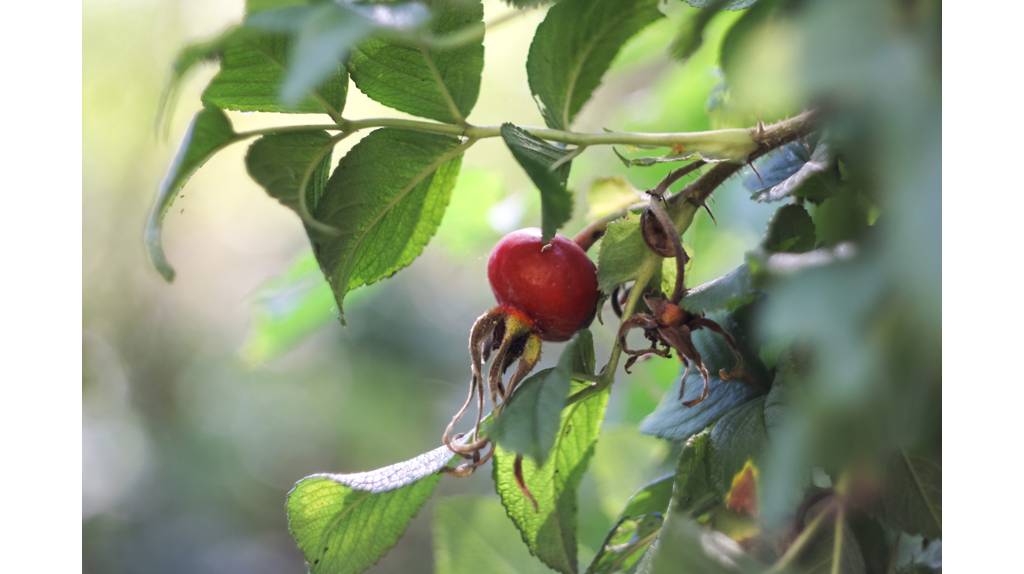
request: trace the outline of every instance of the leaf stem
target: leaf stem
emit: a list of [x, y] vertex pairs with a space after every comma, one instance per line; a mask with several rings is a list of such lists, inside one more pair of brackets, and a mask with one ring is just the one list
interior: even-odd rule
[[781, 558], [768, 570], [768, 574], [777, 574], [786, 571], [791, 564], [795, 561], [825, 523], [830, 511], [835, 503], [834, 502], [824, 509], [802, 530], [800, 534], [787, 549]]

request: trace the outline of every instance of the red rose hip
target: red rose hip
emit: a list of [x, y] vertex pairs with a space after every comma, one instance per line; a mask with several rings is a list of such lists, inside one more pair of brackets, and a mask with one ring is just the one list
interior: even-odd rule
[[570, 339], [575, 332], [589, 325], [594, 317], [598, 295], [596, 268], [582, 248], [569, 239], [557, 234], [547, 245], [542, 241], [540, 229], [532, 228], [511, 232], [499, 241], [491, 253], [488, 264], [488, 277], [493, 292], [499, 304], [531, 321], [542, 339], [549, 341], [564, 341]]
[[[469, 342], [471, 379], [466, 399], [447, 426], [442, 436], [443, 443], [453, 452], [467, 460], [450, 471], [458, 475], [468, 475], [490, 458], [495, 451], [490, 438], [481, 434], [486, 396], [490, 396], [494, 416], [499, 416], [503, 406], [541, 359], [542, 341], [566, 341], [592, 321], [599, 296], [596, 268], [579, 245], [563, 236], [555, 236], [548, 244], [542, 241], [541, 232], [535, 228], [515, 231], [503, 237], [493, 249], [488, 262], [488, 277], [498, 305], [477, 318], [470, 331]], [[455, 427], [475, 402], [476, 408], [475, 422], [469, 433], [457, 433]], [[520, 486], [529, 500], [534, 500], [521, 481]]]

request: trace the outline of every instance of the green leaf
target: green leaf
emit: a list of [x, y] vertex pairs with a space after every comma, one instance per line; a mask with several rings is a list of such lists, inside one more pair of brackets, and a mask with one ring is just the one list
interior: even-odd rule
[[545, 242], [551, 239], [560, 227], [570, 219], [573, 207], [573, 197], [566, 187], [571, 162], [566, 162], [553, 170], [552, 166], [570, 153], [563, 148], [554, 146], [509, 123], [504, 123], [501, 128], [501, 136], [517, 161], [540, 191], [542, 210], [542, 238]]
[[244, 28], [240, 30], [227, 41], [221, 53], [221, 68], [202, 94], [204, 104], [230, 110], [247, 111], [299, 113], [325, 113], [337, 119], [343, 110], [347, 92], [347, 79], [340, 63], [335, 62], [330, 72], [323, 82], [305, 98], [285, 103], [280, 96], [288, 65], [292, 44], [288, 37], [282, 34]]
[[883, 496], [875, 512], [879, 519], [887, 525], [897, 530], [930, 538], [938, 538], [942, 536], [941, 519], [941, 466], [935, 462], [924, 457], [908, 455], [902, 451], [890, 459], [885, 475]]
[[[657, 408], [641, 422], [640, 429], [642, 433], [670, 440], [685, 440], [703, 430], [731, 410], [764, 392], [761, 386], [738, 381], [723, 381], [718, 377], [720, 368], [731, 369], [735, 361], [731, 351], [722, 337], [706, 329], [693, 332], [693, 344], [706, 363], [711, 376], [709, 396], [703, 401], [691, 407], [685, 406], [679, 397], [679, 384], [686, 383], [684, 401], [699, 397], [704, 380], [694, 367], [684, 381], [677, 381], [663, 397]], [[717, 321], [738, 340], [740, 347], [744, 349], [744, 334], [739, 321], [732, 315], [714, 314], [709, 317]], [[744, 352], [745, 368], [758, 381], [763, 377], [763, 365], [749, 352]]]
[[288, 495], [287, 505], [289, 530], [302, 552], [313, 574], [359, 573], [371, 566], [395, 544], [419, 509], [430, 496], [440, 477], [438, 473], [453, 456], [446, 446], [442, 446], [412, 459], [373, 471], [349, 474], [315, 474], [300, 480]]
[[238, 139], [227, 116], [220, 110], [208, 107], [197, 113], [193, 119], [180, 145], [176, 156], [159, 189], [155, 204], [150, 213], [145, 232], [145, 241], [151, 262], [167, 281], [172, 281], [174, 277], [174, 270], [167, 260], [162, 246], [162, 228], [163, 220], [179, 192], [195, 171], [220, 150]]
[[860, 239], [869, 228], [871, 205], [869, 200], [861, 194], [851, 189], [843, 189], [830, 197], [814, 209], [813, 217], [817, 233], [819, 246], [832, 246], [842, 242]]
[[767, 251], [774, 252], [801, 253], [814, 249], [816, 243], [814, 222], [802, 205], [794, 204], [789, 204], [777, 209], [768, 225], [768, 229], [762, 245]]
[[[451, 123], [460, 123], [470, 114], [478, 98], [482, 71], [484, 50], [482, 40], [444, 50], [421, 48], [394, 40], [370, 38], [358, 45], [352, 52], [349, 59], [349, 70], [354, 83], [366, 95], [382, 104], [410, 114]], [[429, 31], [439, 36], [458, 31], [475, 24], [482, 25], [483, 9], [480, 0], [429, 0], [428, 4], [433, 15]]]
[[643, 266], [650, 252], [643, 238], [639, 225], [640, 217], [631, 213], [625, 217], [610, 223], [605, 234], [602, 238], [598, 258], [598, 279], [600, 290], [608, 294], [616, 286], [634, 280]]
[[531, 45], [527, 62], [529, 84], [548, 126], [559, 129], [568, 129], [577, 114], [598, 86], [619, 50], [630, 38], [648, 25], [662, 17], [658, 7], [658, 0], [640, 0], [624, 3], [619, 0], [563, 0], [551, 8], [543, 21], [538, 27]]
[[543, 573], [550, 572], [547, 568], [532, 558], [524, 546], [513, 542], [517, 534], [499, 502], [491, 497], [461, 495], [439, 499], [434, 508], [434, 543], [435, 573], [440, 574], [476, 574], [481, 573], [496, 574]]
[[650, 571], [657, 574], [681, 572], [712, 573], [735, 571], [737, 564], [745, 565], [750, 562], [738, 544], [722, 533], [703, 528], [694, 519], [720, 502], [720, 492], [715, 488], [712, 472], [713, 447], [709, 433], [704, 432], [689, 439], [683, 448], [676, 471], [672, 499], [650, 566]]
[[572, 340], [566, 345], [560, 358], [559, 368], [565, 368], [572, 374], [578, 373], [592, 375], [596, 372], [596, 359], [592, 334], [588, 328], [578, 331]]
[[690, 289], [682, 300], [681, 305], [687, 310], [694, 313], [708, 313], [714, 311], [733, 311], [753, 301], [757, 295], [756, 279], [748, 264], [743, 264], [724, 275]]
[[713, 449], [711, 434], [706, 431], [687, 439], [676, 467], [672, 497], [669, 509], [669, 513], [680, 513], [688, 515], [701, 512], [709, 503], [716, 500], [721, 492], [715, 488], [711, 468], [711, 460]]
[[318, 222], [338, 229], [337, 235], [314, 234], [312, 238], [317, 258], [334, 291], [339, 310], [343, 310], [343, 299], [350, 290], [387, 278], [412, 262], [422, 251], [440, 224], [458, 173], [465, 145], [452, 137], [395, 129], [385, 128], [376, 130], [355, 145], [341, 161], [329, 180], [326, 189], [313, 214]]
[[607, 403], [609, 393], [605, 390], [572, 405], [562, 411], [560, 428], [550, 455], [544, 465], [539, 467], [529, 459], [522, 459], [522, 474], [524, 482], [537, 502], [537, 510], [516, 485], [514, 465], [516, 455], [496, 446], [493, 467], [493, 473], [496, 489], [509, 516], [516, 525], [530, 552], [554, 570], [565, 573], [575, 573], [577, 569], [577, 552], [576, 519], [577, 509], [576, 492], [594, 449]]
[[757, 462], [767, 443], [767, 428], [765, 418], [765, 396], [759, 396], [733, 409], [720, 418], [712, 428], [710, 438], [714, 454], [711, 466], [711, 477], [716, 488], [723, 493], [728, 492], [734, 476], [741, 471], [748, 460]]
[[672, 495], [674, 476], [668, 475], [647, 485], [634, 494], [629, 500], [603, 542], [597, 554], [587, 570], [587, 574], [603, 574], [622, 571], [629, 571], [639, 560], [659, 532]]
[[[542, 370], [525, 380], [496, 418], [488, 435], [498, 445], [510, 452], [527, 456], [539, 465], [544, 463], [560, 428], [561, 412], [569, 393], [570, 384], [576, 365], [581, 364], [585, 367], [579, 370], [589, 372], [593, 370], [593, 341], [589, 330], [582, 330], [565, 347], [555, 368]], [[591, 363], [586, 370], [587, 362]]]
[[306, 197], [307, 206], [314, 207], [324, 192], [329, 174], [334, 139], [326, 131], [304, 131], [263, 136], [251, 145], [245, 159], [246, 166], [250, 176], [266, 190], [269, 195], [296, 212], [300, 212], [300, 195], [299, 188], [306, 172], [313, 168], [307, 184]]

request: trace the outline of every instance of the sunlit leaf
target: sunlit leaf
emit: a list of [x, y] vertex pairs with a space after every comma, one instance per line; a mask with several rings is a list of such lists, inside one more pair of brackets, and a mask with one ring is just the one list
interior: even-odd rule
[[181, 189], [192, 175], [208, 160], [220, 150], [237, 140], [230, 121], [222, 111], [214, 108], [204, 108], [193, 119], [179, 147], [177, 154], [162, 183], [147, 223], [145, 234], [146, 245], [151, 262], [168, 282], [174, 279], [174, 270], [167, 260], [162, 243], [162, 226], [164, 218]]
[[603, 76], [623, 44], [643, 28], [662, 17], [658, 9], [658, 0], [640, 0], [624, 3], [618, 0], [563, 0], [549, 10], [544, 20], [538, 27], [531, 45], [527, 65], [529, 84], [548, 126], [565, 130], [601, 82]]
[[373, 471], [349, 474], [315, 474], [300, 480], [289, 494], [287, 503], [289, 530], [301, 550], [313, 574], [359, 573], [372, 565], [396, 543], [417, 511], [430, 496], [439, 479], [439, 472], [453, 456], [446, 446], [442, 446], [412, 459]]
[[576, 491], [594, 449], [608, 399], [607, 389], [562, 410], [560, 428], [550, 455], [544, 465], [539, 467], [529, 459], [522, 459], [522, 476], [525, 484], [537, 503], [536, 509], [515, 483], [515, 455], [498, 447], [494, 456], [493, 469], [495, 486], [509, 516], [516, 525], [530, 552], [557, 572], [572, 573], [577, 572], [577, 537], [576, 533], [577, 509]]
[[318, 222], [336, 229], [337, 234], [315, 233], [312, 237], [316, 256], [331, 285], [340, 310], [346, 294], [352, 289], [375, 282], [390, 276], [413, 261], [422, 251], [440, 224], [458, 173], [464, 146], [455, 138], [425, 133], [386, 128], [374, 131], [354, 146], [340, 162], [328, 182], [325, 192], [313, 214]]
[[[353, 81], [363, 93], [382, 104], [410, 114], [446, 122], [460, 122], [470, 114], [478, 98], [482, 70], [484, 50], [482, 40], [446, 49], [421, 48], [406, 42], [375, 37], [360, 43], [350, 55], [349, 68]], [[426, 2], [431, 12], [430, 31], [440, 37], [475, 24], [482, 25], [483, 9], [481, 0], [431, 0]]]
[[560, 161], [568, 154], [567, 150], [550, 144], [507, 122], [500, 127], [502, 137], [515, 158], [537, 187], [541, 195], [542, 221], [542, 240], [547, 241], [553, 237], [558, 229], [570, 219], [573, 207], [573, 197], [566, 187], [571, 162], [565, 162], [553, 169], [554, 164]]
[[635, 279], [643, 266], [650, 251], [643, 239], [639, 223], [641, 218], [637, 215], [629, 214], [624, 218], [611, 222], [602, 238], [598, 258], [598, 276], [599, 288], [604, 292], [608, 293], [616, 286]]

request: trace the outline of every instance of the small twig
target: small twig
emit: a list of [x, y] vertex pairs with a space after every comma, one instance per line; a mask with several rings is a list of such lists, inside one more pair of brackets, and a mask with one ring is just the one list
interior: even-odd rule
[[609, 224], [614, 221], [623, 217], [632, 210], [636, 210], [641, 208], [646, 204], [638, 203], [624, 209], [619, 210], [596, 220], [587, 225], [587, 226], [575, 235], [574, 240], [584, 251], [588, 251], [605, 233]]
[[680, 179], [702, 167], [707, 163], [703, 160], [698, 160], [670, 172], [658, 185], [651, 193], [662, 197], [666, 193], [671, 185]]
[[836, 503], [832, 501], [802, 530], [800, 534], [787, 549], [781, 558], [768, 570], [768, 574], [777, 574], [786, 571], [791, 564], [795, 561], [810, 542], [824, 523]]

